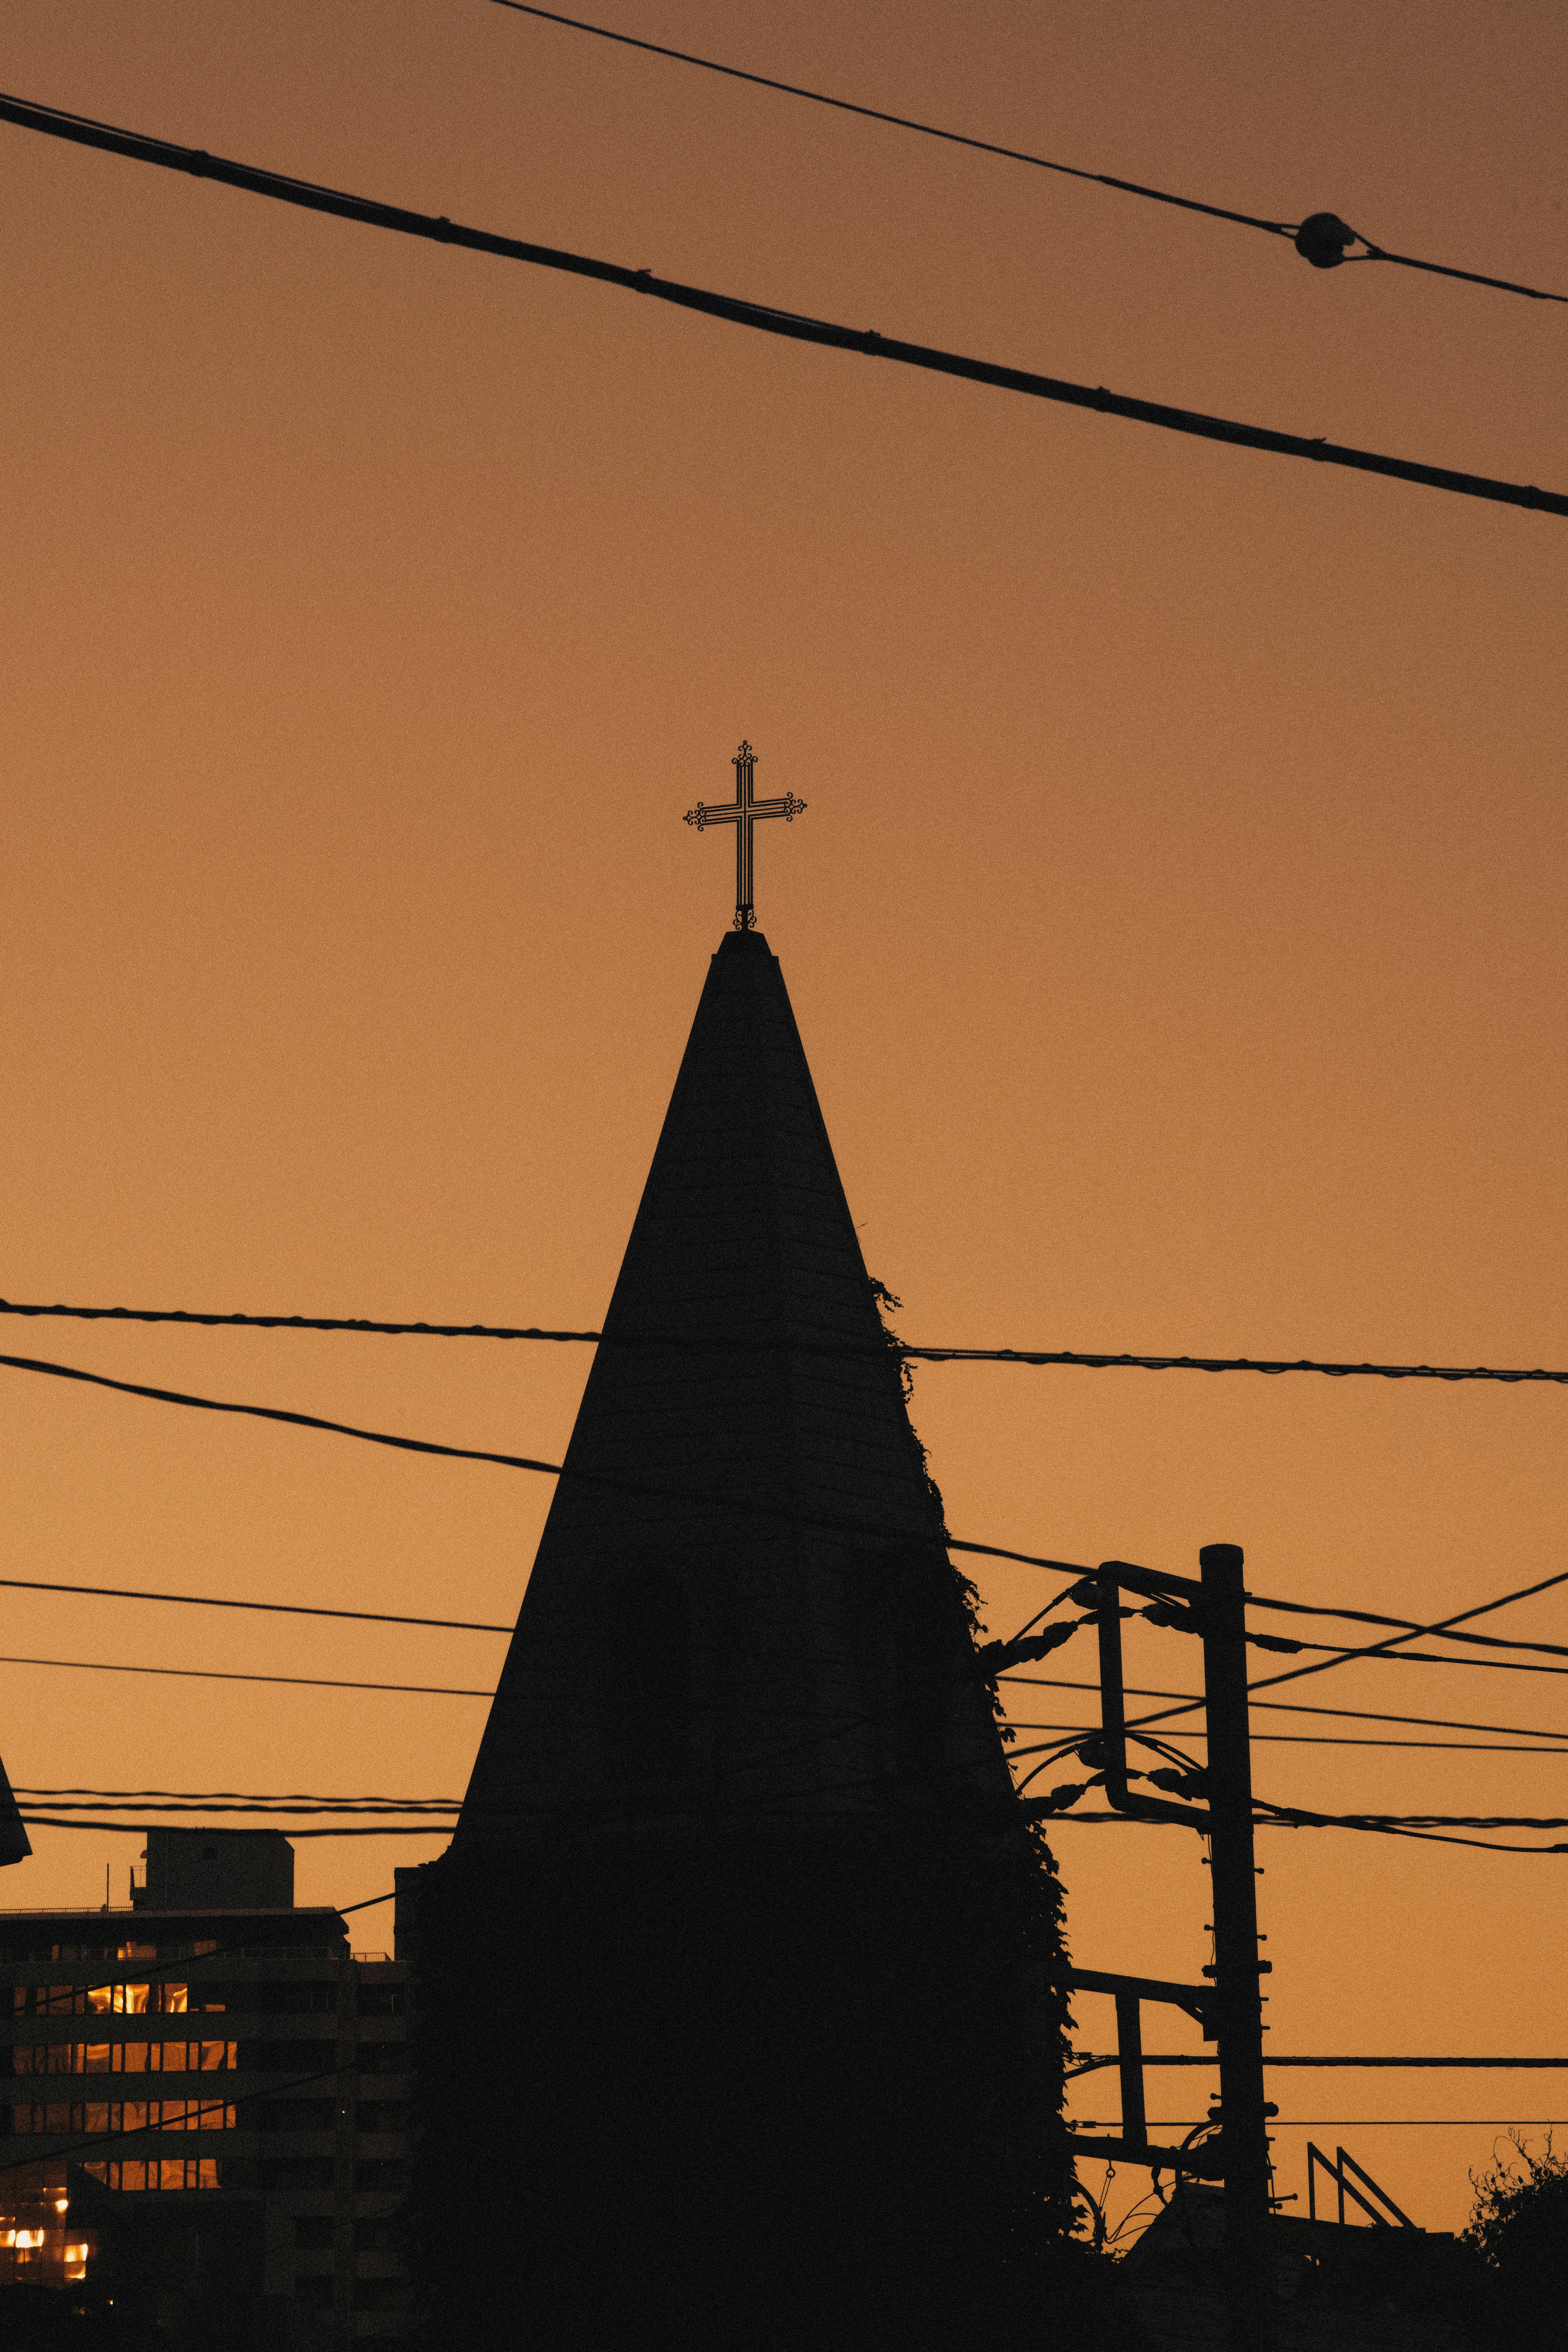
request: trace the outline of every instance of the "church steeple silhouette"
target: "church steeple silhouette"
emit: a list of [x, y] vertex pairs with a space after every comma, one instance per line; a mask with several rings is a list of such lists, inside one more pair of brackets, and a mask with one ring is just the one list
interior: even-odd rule
[[731, 931], [713, 958], [458, 1824], [457, 1851], [550, 1817], [678, 1807], [725, 1816], [841, 1814], [943, 1801], [1004, 1805], [1011, 1785], [942, 1538], [941, 1510], [913, 1432], [779, 967], [760, 931]]
[[1072, 2213], [1070, 2157], [1060, 2119], [1068, 2017], [1059, 1890], [1048, 1853], [1020, 1817], [956, 1574], [777, 962], [753, 925], [740, 924], [714, 954], [450, 1851], [400, 1881], [399, 1939], [416, 1958], [411, 2042], [416, 2149], [407, 2221], [429, 2352], [932, 2352], [1031, 2343]]

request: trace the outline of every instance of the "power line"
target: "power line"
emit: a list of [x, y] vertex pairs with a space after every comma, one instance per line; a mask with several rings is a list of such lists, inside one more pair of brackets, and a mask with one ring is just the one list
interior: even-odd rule
[[[1331, 1618], [1393, 1628], [1418, 1635], [1424, 1631], [1416, 1621], [1329, 1604], [1308, 1604], [1263, 1595], [1249, 1590], [1245, 1596], [1248, 1606], [1300, 1615]], [[1568, 1644], [1491, 1636], [1467, 1630], [1454, 1630], [1445, 1636], [1453, 1642], [1494, 1650], [1520, 1651], [1568, 1659]], [[1077, 1599], [1086, 1609], [1093, 1606], [1092, 1595], [1081, 1586], [1058, 1594], [1000, 1648], [1015, 1649], [1053, 1609]], [[1257, 1646], [1288, 1652], [1323, 1649], [1347, 1655], [1363, 1655], [1362, 1647], [1300, 1642], [1289, 1638], [1249, 1633], [1247, 1639]], [[1199, 1630], [1197, 1619], [1185, 1612], [1156, 1614], [1152, 1608], [1135, 1612], [1158, 1625], [1194, 1633]], [[1404, 1650], [1391, 1654], [1425, 1663], [1458, 1664], [1478, 1662], [1431, 1657]], [[1092, 1586], [1096, 1571], [1085, 1570], [1085, 1579]], [[1076, 1623], [1091, 1624], [1093, 1617], [1084, 1616]]]
[[1279, 236], [1294, 237], [1295, 226], [1204, 203], [1122, 179], [1054, 162], [1038, 155], [820, 92], [625, 34], [514, 0], [500, 0], [498, 4], [520, 13], [660, 57], [865, 119], [920, 133], [952, 144], [1237, 224], [1255, 227]]
[[[361, 1441], [424, 1454], [483, 1462], [552, 1475], [561, 1475], [562, 1465], [552, 1462], [496, 1452], [449, 1445], [373, 1431], [289, 1410], [217, 1400], [119, 1380], [51, 1361], [0, 1354], [0, 1366], [100, 1387], [121, 1393], [212, 1412], [255, 1418], [357, 1438]], [[470, 1630], [510, 1630], [487, 1627]], [[601, 1479], [595, 1483], [620, 1483]]]
[[[1367, 1647], [1311, 1643], [1275, 1642], [1264, 1637], [1247, 1636], [1253, 1645], [1271, 1650], [1323, 1652], [1330, 1659], [1346, 1662], [1373, 1656], [1380, 1663], [1409, 1663], [1434, 1665], [1554, 1675], [1568, 1674], [1568, 1667], [1512, 1658], [1454, 1656], [1403, 1649], [1380, 1651]], [[1556, 1645], [1500, 1643], [1497, 1646], [1543, 1648]]]
[[[1325, 1616], [1414, 1632], [1421, 1630], [1415, 1621], [1363, 1611], [1270, 1599], [1250, 1592], [1247, 1596], [1248, 1605], [1297, 1614]], [[1507, 1640], [1457, 1629], [1447, 1637], [1454, 1641], [1494, 1648], [1533, 1651], [1548, 1654], [1568, 1657], [1568, 1645], [1545, 1643]]]
[[[1451, 1656], [1400, 1650], [1380, 1654], [1374, 1650], [1349, 1648], [1335, 1652], [1324, 1664], [1349, 1663], [1360, 1658], [1374, 1658], [1379, 1663], [1409, 1663], [1462, 1668], [1524, 1672], [1557, 1675], [1568, 1674], [1568, 1668], [1521, 1660], [1489, 1657]], [[1324, 1648], [1330, 1645], [1304, 1644], [1304, 1648]], [[1265, 1681], [1248, 1687], [1268, 1687]]]
[[[69, 1582], [0, 1578], [0, 1589], [26, 1590], [92, 1597], [108, 1597], [169, 1603], [420, 1627], [442, 1630], [468, 1630], [496, 1634], [511, 1634], [512, 1626], [466, 1621], [455, 1621], [301, 1604], [287, 1604], [225, 1597], [172, 1593], [135, 1588], [110, 1588]], [[179, 1673], [195, 1671], [128, 1666], [122, 1671]], [[33, 1663], [68, 1664], [80, 1662], [38, 1661]], [[411, 1687], [400, 1685], [353, 1685], [356, 1687]], [[236, 1679], [298, 1679], [244, 1676]]]
[[[1447, 1620], [1389, 1635], [1384, 1642], [1263, 1678], [1248, 1685], [1249, 1691], [1268, 1688], [1344, 1665], [1356, 1658], [1382, 1658], [1413, 1636], [1430, 1637], [1442, 1634], [1454, 1627], [1568, 1581], [1566, 1570], [1455, 1615]], [[1205, 1705], [1203, 1700], [1194, 1700], [1183, 1706], [1164, 1709], [1128, 1724], [1128, 1729], [1140, 1729]], [[1458, 1664], [1471, 1662], [1453, 1659], [1445, 1663]]]
[[[1426, 1831], [1348, 1818], [1324, 1822], [1323, 1826], [1342, 1827], [1357, 1833], [1394, 1837], [1419, 1843], [1440, 1843], [1480, 1851], [1550, 1857], [1568, 1849], [1479, 1838], [1450, 1832]], [[1055, 1811], [1038, 1808], [1029, 1815], [1052, 1831], [1060, 1826], [1084, 1825], [1158, 1828], [1172, 1826], [1170, 1822], [1134, 1813], [1113, 1811]], [[1301, 1825], [1279, 1817], [1260, 1814], [1253, 1824], [1259, 1829], [1286, 1829]]]
[[[1296, 1825], [1387, 1829], [1428, 1829], [1447, 1828], [1555, 1830], [1568, 1828], [1568, 1817], [1398, 1815], [1379, 1813], [1328, 1814], [1279, 1805], [1261, 1797], [1254, 1801], [1277, 1819]], [[1551, 1849], [1568, 1853], [1568, 1846]]]
[[[146, 1400], [218, 1413], [266, 1420], [436, 1457], [470, 1460], [560, 1477], [563, 1465], [539, 1459], [417, 1439], [284, 1409], [215, 1399], [116, 1379], [52, 1361], [0, 1354], [0, 1366], [87, 1384]], [[239, 1601], [209, 1601], [192, 1596], [151, 1593], [29, 1580], [0, 1579], [0, 1587], [70, 1591], [295, 1613], [510, 1633], [508, 1626]], [[795, 1512], [789, 1507], [737, 1496], [693, 1494], [603, 1474], [575, 1471], [572, 1475], [613, 1490], [661, 1499], [696, 1501], [709, 1507], [755, 1512], [868, 1537], [886, 1532], [861, 1524]], [[1076, 1576], [1092, 1574], [1084, 1565], [943, 1535], [944, 1548], [971, 1555], [1008, 1559]], [[1326, 1664], [1389, 1654], [1393, 1642], [1338, 1651]], [[1491, 1664], [1502, 1662], [1434, 1658], [1413, 1653], [1407, 1662], [1449, 1664]], [[1405, 1634], [1428, 1634], [1447, 1629], [1421, 1627], [1408, 1621], [1376, 1618], [1369, 1621], [1400, 1625]], [[1509, 1646], [1568, 1654], [1562, 1645], [1510, 1643]], [[1272, 1637], [1253, 1637], [1264, 1646], [1287, 1646]], [[1360, 1614], [1323, 1608], [1309, 1614]], [[1260, 1605], [1288, 1609], [1294, 1604], [1265, 1601]], [[1546, 1667], [1518, 1667], [1525, 1671], [1563, 1671]], [[1531, 1591], [1565, 1580], [1553, 1577]]]
[[[1369, 1655], [1368, 1646], [1303, 1641], [1248, 1633], [1249, 1645], [1281, 1654], [1321, 1653], [1335, 1657], [1350, 1659]], [[1512, 1660], [1455, 1658], [1399, 1648], [1384, 1654], [1392, 1662], [1471, 1665], [1488, 1667], [1505, 1666], [1522, 1671], [1562, 1672], [1567, 1670], [1552, 1666], [1538, 1667]], [[1560, 1645], [1500, 1643], [1498, 1647], [1556, 1648]], [[1131, 1612], [1150, 1618], [1157, 1624], [1166, 1622], [1147, 1611]], [[1404, 1621], [1408, 1631], [1418, 1633], [1422, 1629], [1407, 1621]], [[1196, 1632], [1196, 1626], [1176, 1629]], [[1568, 1655], [1568, 1651], [1558, 1650], [1560, 1654]]]
[[912, 1347], [896, 1341], [898, 1351], [917, 1360], [936, 1362], [999, 1362], [1047, 1368], [1058, 1366], [1094, 1369], [1137, 1369], [1153, 1371], [1194, 1370], [1209, 1373], [1248, 1372], [1268, 1376], [1307, 1372], [1334, 1378], [1369, 1377], [1393, 1381], [1428, 1380], [1448, 1382], [1480, 1381], [1509, 1384], [1533, 1383], [1568, 1384], [1568, 1370], [1441, 1366], [1305, 1360], [1279, 1360], [1027, 1349]]
[[[451, 1822], [431, 1823], [412, 1822], [401, 1823], [353, 1824], [328, 1827], [308, 1826], [291, 1828], [288, 1833], [290, 1839], [400, 1835], [449, 1837]], [[27, 1826], [48, 1826], [63, 1830], [145, 1835], [145, 1824], [104, 1819], [56, 1816], [19, 1809], [21, 1818]]]
[[[415, 1454], [479, 1462], [557, 1476], [564, 1475], [563, 1465], [497, 1452], [449, 1445], [364, 1428], [284, 1409], [217, 1400], [116, 1379], [47, 1360], [0, 1355], [0, 1366], [82, 1383], [142, 1399], [224, 1414], [249, 1417], [348, 1437]], [[572, 1476], [614, 1492], [658, 1500], [695, 1503], [708, 1509], [763, 1516], [870, 1539], [885, 1541], [893, 1531], [909, 1540], [910, 1532], [808, 1512], [758, 1498], [662, 1486], [602, 1473], [573, 1470]], [[1082, 1565], [949, 1536], [933, 1528], [931, 1537], [950, 1551], [1005, 1559], [1080, 1578], [1087, 1571]], [[513, 1628], [406, 1617], [384, 1617], [377, 1612], [313, 1610], [289, 1604], [199, 1601], [195, 1604], [269, 1609], [283, 1613], [358, 1616], [366, 1620], [510, 1633]], [[195, 1596], [159, 1594], [34, 1580], [0, 1579], [0, 1587], [97, 1593], [102, 1596], [195, 1601]]]
[[13, 1793], [34, 1800], [89, 1799], [97, 1801], [131, 1802], [234, 1801], [266, 1805], [297, 1802], [321, 1807], [370, 1805], [398, 1808], [416, 1807], [452, 1811], [458, 1808], [462, 1801], [425, 1798], [399, 1799], [370, 1793], [334, 1798], [313, 1792], [285, 1792], [201, 1791], [158, 1790], [110, 1790], [81, 1788], [16, 1787]]
[[[1568, 2057], [1526, 2056], [1445, 2056], [1278, 2054], [1264, 2053], [1265, 2068], [1337, 2070], [1557, 2071], [1568, 2069]], [[1218, 2064], [1215, 2053], [1144, 2053], [1143, 2065], [1168, 2068], [1211, 2068]], [[1102, 2054], [1075, 2051], [1068, 2077], [1116, 2064], [1117, 2053]]]
[[[1347, 258], [1383, 260], [1536, 299], [1568, 303], [1568, 298], [1518, 283], [1388, 252], [1352, 232], [1331, 214], [1316, 214], [1297, 226], [1172, 194], [1112, 175], [1097, 173], [780, 80], [530, 5], [528, 0], [497, 0], [511, 11], [822, 106], [1004, 159], [1293, 240], [1299, 252], [1319, 268], [1331, 268]], [[1348, 256], [1344, 247], [1358, 242], [1367, 248], [1362, 256]]]
[[[374, 1691], [407, 1695], [441, 1695], [490, 1699], [496, 1696], [493, 1687], [437, 1686], [213, 1670], [179, 1669], [142, 1664], [21, 1656], [0, 1656], [0, 1665], [17, 1665], [241, 1682], [339, 1690]], [[183, 1599], [190, 1596], [146, 1595], [134, 1597]], [[77, 1591], [86, 1588], [47, 1588]]]
[[[1036, 1368], [1136, 1369], [1156, 1370], [1246, 1371], [1270, 1376], [1305, 1372], [1331, 1377], [1568, 1385], [1568, 1370], [1296, 1360], [1273, 1360], [932, 1346], [906, 1342], [889, 1333], [887, 1343], [854, 1347], [830, 1343], [725, 1340], [726, 1350], [879, 1358], [884, 1352], [932, 1363], [997, 1363]], [[679, 1348], [692, 1344], [662, 1333], [607, 1339], [600, 1329], [375, 1320], [368, 1318], [92, 1307], [0, 1301], [0, 1315], [217, 1328], [233, 1328], [637, 1347]]]
[[190, 1310], [152, 1310], [9, 1302], [0, 1299], [0, 1313], [26, 1318], [48, 1318], [217, 1328], [229, 1327], [375, 1335], [544, 1341], [595, 1344], [604, 1339], [602, 1332], [591, 1329], [558, 1329], [531, 1327], [499, 1327], [477, 1324], [435, 1324], [425, 1321], [388, 1322], [362, 1318], [279, 1316]]
[[[1492, 1732], [1500, 1736], [1551, 1741], [1568, 1741], [1568, 1733], [1458, 1719], [1416, 1717], [1384, 1711], [1329, 1707], [1251, 1698], [1250, 1711], [1283, 1712], [1341, 1719], [1436, 1728]], [[1029, 1686], [1099, 1694], [1100, 1684], [1057, 1680], [1020, 1675], [1003, 1674], [998, 1680]], [[1126, 1696], [1185, 1699], [1200, 1706], [1205, 1704], [1200, 1696], [1125, 1685]]]
[[[247, 1822], [263, 1815], [269, 1821], [310, 1821], [321, 1813], [331, 1813], [351, 1822], [362, 1816], [372, 1822], [396, 1816], [402, 1821], [439, 1821], [451, 1829], [451, 1817], [462, 1810], [455, 1804], [265, 1804], [248, 1800], [243, 1804], [218, 1804], [215, 1801], [199, 1801], [195, 1804], [171, 1804], [163, 1800], [135, 1800], [134, 1804], [114, 1804], [104, 1797], [92, 1797], [79, 1804], [52, 1799], [56, 1813], [141, 1813], [141, 1823], [145, 1829], [147, 1813], [199, 1813], [203, 1821], [223, 1821], [235, 1813], [245, 1813]], [[134, 1828], [134, 1822], [99, 1822], [99, 1828]]]
[[[1253, 1731], [1252, 1744], [1286, 1744], [1363, 1748], [1391, 1748], [1468, 1753], [1545, 1756], [1568, 1756], [1568, 1748], [1531, 1745], [1360, 1738], [1315, 1734], [1268, 1734]], [[1039, 1729], [1094, 1737], [1101, 1730], [1099, 1724], [1058, 1724], [1007, 1718], [1007, 1727], [1016, 1730]], [[1189, 1739], [1207, 1739], [1206, 1730], [1190, 1729], [1183, 1735]], [[1014, 1749], [1010, 1752], [1019, 1755], [1032, 1751]]]
[[[1541, 1665], [1517, 1659], [1456, 1657], [1405, 1649], [1340, 1644], [1249, 1633], [1246, 1638], [1250, 1645], [1287, 1654], [1315, 1651], [1347, 1659], [1376, 1654], [1393, 1663], [1488, 1667], [1557, 1674], [1568, 1673], [1568, 1667]], [[1331, 1607], [1275, 1601], [1247, 1592], [1247, 1604], [1302, 1614], [1344, 1618], [1397, 1628], [1405, 1635], [1420, 1635], [1425, 1630], [1415, 1621]], [[1458, 1643], [1474, 1643], [1490, 1650], [1521, 1651], [1568, 1659], [1568, 1645], [1481, 1635], [1467, 1631], [1456, 1631], [1446, 1637]], [[1156, 1625], [1194, 1634], [1201, 1630], [1198, 1618], [1187, 1612], [1174, 1612], [1164, 1603], [1123, 1614], [1142, 1615]], [[1026, 1657], [1035, 1646], [1026, 1641], [1029, 1626], [998, 1648], [1016, 1651], [1023, 1643]], [[1061, 1600], [1084, 1599], [1079, 1587], [1052, 1601], [1029, 1622], [1031, 1627]], [[1077, 1621], [1068, 1632], [1095, 1622], [1088, 1615]], [[1059, 1632], [1044, 1647], [1055, 1648], [1065, 1636]]]
[[326, 215], [591, 279], [784, 339], [886, 361], [1077, 408], [1087, 409], [1209, 440], [1400, 479], [1456, 494], [1568, 517], [1568, 496], [1150, 402], [773, 308], [594, 258], [506, 236], [300, 180], [12, 97], [0, 97], [0, 121], [94, 149], [192, 174]]

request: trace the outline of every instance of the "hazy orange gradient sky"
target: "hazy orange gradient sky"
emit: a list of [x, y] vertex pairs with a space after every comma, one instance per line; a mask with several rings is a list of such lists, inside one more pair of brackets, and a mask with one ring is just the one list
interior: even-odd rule
[[[1564, 1365], [1564, 523], [773, 341], [584, 283], [398, 238], [3, 129], [3, 478], [5, 1294], [13, 1298], [588, 1326], [603, 1315], [732, 878], [729, 847], [681, 826], [749, 735], [763, 792], [803, 794], [808, 815], [759, 839], [758, 913], [784, 969], [867, 1255], [918, 1341]], [[856, 121], [466, 1], [10, 0], [0, 36], [4, 89], [308, 178], [791, 308], [1163, 401], [1564, 489], [1564, 310], [1376, 265], [1314, 273], [1283, 242]], [[1081, 164], [1282, 220], [1331, 207], [1384, 247], [1568, 291], [1563, 152], [1568, 18], [1551, 0], [1326, 5], [614, 0], [617, 27]], [[1434, 1617], [1561, 1570], [1566, 1391], [931, 1367], [913, 1408], [956, 1534], [1089, 1561], [1113, 1555], [1191, 1571], [1203, 1541], [1241, 1542], [1258, 1591]], [[550, 1496], [546, 1481], [190, 1414], [6, 1372], [5, 1574], [511, 1620]], [[1308, 1830], [1263, 1838], [1274, 2049], [1558, 2054], [1567, 1863]], [[461, 1795], [484, 1705], [2, 1666], [0, 1752], [18, 1785]], [[464, 1444], [559, 1457], [588, 1362], [583, 1349], [8, 1323], [11, 1350]], [[484, 1685], [500, 1641], [8, 1592], [4, 1654]], [[1375, 2129], [1337, 2118], [1568, 2116], [1554, 2076], [1279, 2075], [1280, 2187], [1304, 2191], [1305, 2137], [1344, 2141], [1420, 2221], [1454, 2226], [1494, 2131]], [[1207, 1958], [1205, 1874], [1184, 1832], [1063, 1826], [1058, 1841], [1079, 1961], [1189, 1979]], [[1568, 1813], [1568, 1758], [1259, 1744], [1262, 1792], [1328, 1810]], [[1552, 1729], [1568, 1713], [1552, 1674], [1348, 1666], [1301, 1694], [1317, 1703]], [[5, 1903], [121, 1902], [136, 1839], [41, 1830]], [[369, 1897], [435, 1841], [302, 1842], [301, 1899]], [[1193, 1688], [1189, 1644], [1136, 1628], [1132, 1680]], [[1009, 1632], [1055, 1587], [1025, 1570], [984, 1580], [992, 1631]], [[1211, 2075], [1152, 2077], [1153, 2117], [1203, 2115]], [[1498, 1632], [1563, 1638], [1555, 1594], [1490, 1622]], [[1021, 1720], [1089, 1721], [1082, 1694], [1021, 1692]], [[1111, 2021], [1084, 2000], [1079, 2039], [1103, 2048]], [[1114, 2117], [1112, 2075], [1076, 2111]]]

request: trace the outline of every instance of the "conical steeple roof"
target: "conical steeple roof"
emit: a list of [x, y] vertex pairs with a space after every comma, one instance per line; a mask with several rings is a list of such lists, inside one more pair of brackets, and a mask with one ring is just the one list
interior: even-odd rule
[[455, 1843], [547, 1825], [552, 1818], [697, 1811], [797, 1817], [1006, 1796], [1010, 1782], [941, 1539], [940, 1511], [912, 1432], [778, 962], [756, 930], [728, 933], [712, 961], [473, 1774]]

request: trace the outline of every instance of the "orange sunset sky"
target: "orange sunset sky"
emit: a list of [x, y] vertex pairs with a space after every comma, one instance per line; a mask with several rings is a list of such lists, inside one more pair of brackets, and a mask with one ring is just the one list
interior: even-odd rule
[[[763, 792], [803, 794], [807, 815], [759, 835], [757, 910], [786, 976], [870, 1270], [904, 1299], [903, 1334], [924, 1342], [1565, 1366], [1563, 521], [1176, 436], [755, 335], [599, 287], [385, 235], [0, 127], [5, 750], [2, 1287], [10, 1299], [594, 1326], [608, 1298], [707, 963], [731, 913], [731, 845], [680, 824], [749, 736]], [[1223, 415], [1563, 490], [1568, 310], [1379, 265], [1313, 272], [1280, 240], [877, 126], [466, 0], [10, 0], [0, 33], [5, 90], [314, 180], [802, 311]], [[1331, 207], [1384, 247], [1568, 292], [1563, 148], [1568, 17], [1552, 0], [1362, 4], [614, 0], [621, 30], [1280, 221]], [[913, 1405], [954, 1534], [1090, 1562], [1112, 1555], [1194, 1573], [1200, 1543], [1239, 1541], [1258, 1591], [1434, 1618], [1563, 1570], [1568, 1390], [926, 1367]], [[5, 1574], [510, 1621], [550, 1496], [546, 1480], [193, 1414], [5, 1371]], [[1566, 2054], [1558, 2004], [1568, 1861], [1305, 1830], [1262, 1834], [1274, 2050]], [[18, 1787], [461, 1795], [484, 1704], [0, 1665], [0, 1753]], [[462, 1444], [560, 1458], [589, 1359], [583, 1349], [2, 1321], [11, 1351]], [[488, 1685], [499, 1640], [7, 1591], [2, 1650], [17, 1656]], [[1419, 2221], [1454, 2227], [1498, 2133], [1348, 2119], [1568, 2116], [1555, 2075], [1278, 2075], [1279, 2187], [1305, 2194], [1305, 2139], [1342, 2140]], [[1057, 1837], [1079, 1962], [1191, 1979], [1207, 1958], [1205, 1874], [1185, 1832], [1079, 1826]], [[1323, 1809], [1568, 1815], [1568, 1757], [1258, 1743], [1260, 1791]], [[1568, 1716], [1554, 1674], [1357, 1664], [1317, 1679], [1312, 1703], [1553, 1731]], [[136, 1837], [46, 1830], [0, 1888], [10, 1906], [122, 1900]], [[368, 1898], [436, 1840], [302, 1842], [301, 1900]], [[983, 1579], [991, 1632], [1011, 1632], [1056, 1586], [1021, 1568]], [[1191, 1689], [1191, 1644], [1136, 1627], [1131, 1680]], [[1152, 2076], [1152, 2118], [1201, 2116], [1211, 2074]], [[1568, 1639], [1553, 1593], [1488, 1622], [1521, 1638]], [[1089, 1722], [1086, 1694], [1022, 1691], [1020, 1721]], [[1098, 2076], [1074, 2111], [1113, 2120], [1114, 2075]], [[1199, 2048], [1189, 2025], [1148, 2019], [1150, 2043]], [[1083, 1998], [1079, 2039], [1105, 2048], [1111, 2020]]]

